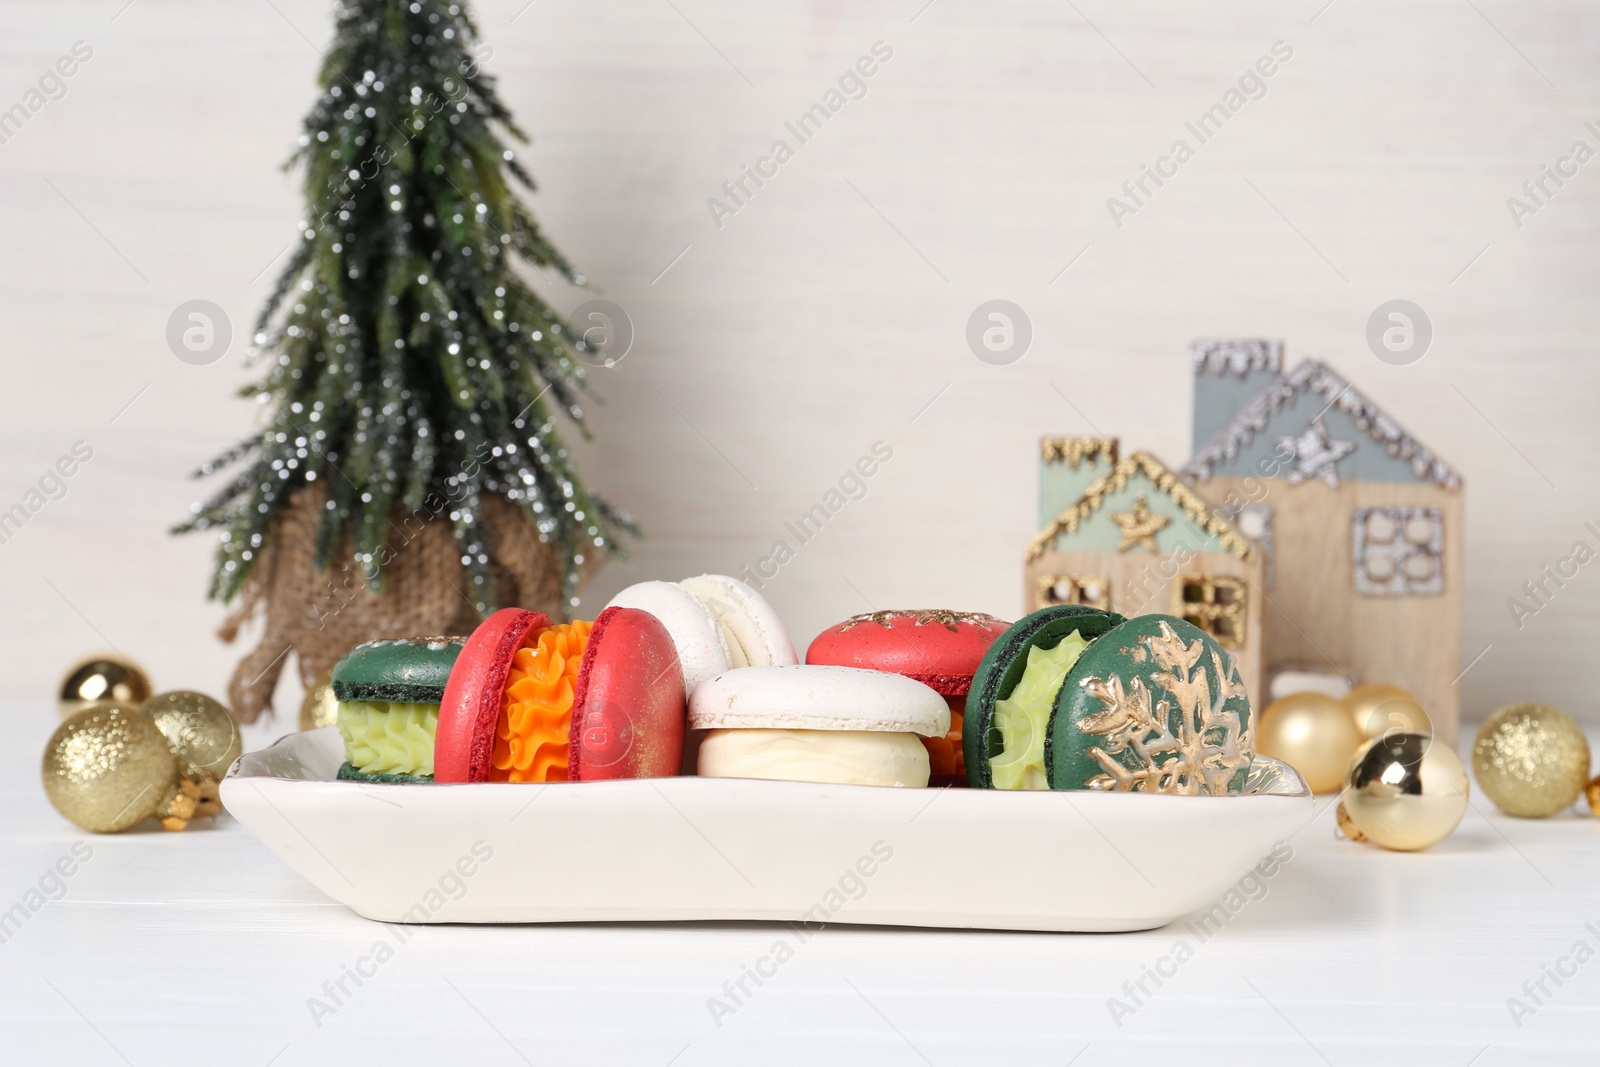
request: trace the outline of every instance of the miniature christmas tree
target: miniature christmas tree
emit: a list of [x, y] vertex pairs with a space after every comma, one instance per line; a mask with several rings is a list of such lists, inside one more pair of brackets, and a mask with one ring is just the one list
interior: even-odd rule
[[[265, 377], [242, 392], [264, 407], [266, 427], [197, 471], [198, 476], [245, 464], [179, 531], [221, 528], [212, 597], [244, 600], [225, 638], [264, 601], [269, 639], [235, 673], [234, 710], [249, 720], [269, 701], [276, 669], [264, 689], [242, 677], [259, 664], [294, 647], [308, 685], [353, 643], [404, 625], [456, 626], [498, 606], [515, 601], [563, 614], [574, 604], [580, 574], [614, 549], [629, 520], [586, 490], [557, 432], [552, 412], [559, 408], [582, 430], [585, 359], [601, 362], [519, 275], [517, 261], [584, 282], [542, 233], [514, 186], [534, 187], [506, 140], [526, 141], [474, 57], [484, 51], [464, 5], [430, 0], [346, 0], [336, 6], [336, 34], [320, 76], [323, 94], [309, 114], [290, 167], [304, 165], [307, 212], [300, 239], [258, 322], [250, 357], [266, 363]], [[409, 605], [380, 607], [391, 571], [419, 566], [454, 590], [424, 589], [423, 598], [444, 604], [420, 615]], [[329, 604], [330, 574], [356, 572], [361, 588]], [[414, 537], [412, 526], [447, 522], [454, 541]], [[285, 557], [304, 555], [317, 573], [306, 590], [306, 566], [285, 579]], [[418, 561], [405, 556], [442, 551], [447, 558]]]

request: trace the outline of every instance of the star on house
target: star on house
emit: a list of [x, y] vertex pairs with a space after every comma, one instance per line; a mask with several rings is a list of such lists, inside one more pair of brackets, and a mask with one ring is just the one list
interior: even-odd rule
[[1130, 511], [1121, 513], [1112, 512], [1111, 517], [1120, 529], [1119, 553], [1135, 547], [1142, 547], [1153, 553], [1159, 551], [1155, 535], [1172, 521], [1167, 517], [1153, 513], [1149, 508], [1145, 493], [1139, 492]]
[[1286, 475], [1290, 485], [1298, 485], [1312, 477], [1318, 478], [1328, 486], [1335, 489], [1339, 487], [1337, 461], [1355, 450], [1354, 441], [1331, 439], [1322, 419], [1313, 419], [1309, 430], [1297, 437], [1283, 437], [1279, 439], [1279, 448], [1291, 448], [1296, 458], [1296, 467]]

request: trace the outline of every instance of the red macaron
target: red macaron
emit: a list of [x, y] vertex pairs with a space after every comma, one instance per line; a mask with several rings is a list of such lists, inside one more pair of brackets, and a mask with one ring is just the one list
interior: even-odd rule
[[965, 784], [966, 779], [962, 758], [962, 710], [975, 673], [987, 649], [1010, 624], [987, 614], [939, 610], [883, 610], [856, 616], [822, 632], [812, 642], [805, 656], [805, 663], [865, 668], [897, 674], [920, 681], [945, 697], [952, 711], [951, 730], [944, 738], [925, 738], [931, 765], [930, 785]]
[[965, 696], [985, 651], [1010, 624], [982, 613], [963, 613], [944, 610], [878, 611], [854, 617], [822, 632], [813, 640], [806, 654], [807, 663], [869, 668], [913, 678], [947, 697]]
[[592, 623], [553, 624], [543, 613], [511, 608], [495, 612], [467, 639], [447, 682], [435, 734], [434, 777], [440, 783], [580, 781], [671, 776], [680, 772], [686, 713], [681, 669], [670, 635], [654, 616], [636, 609], [608, 608]]

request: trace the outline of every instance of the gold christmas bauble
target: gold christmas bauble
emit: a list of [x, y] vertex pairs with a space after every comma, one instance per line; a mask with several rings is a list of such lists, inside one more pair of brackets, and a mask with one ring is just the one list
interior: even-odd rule
[[1592, 814], [1600, 818], [1600, 775], [1589, 782], [1585, 788], [1585, 794]]
[[331, 675], [325, 675], [322, 681], [306, 693], [300, 709], [299, 720], [299, 728], [303, 731], [336, 725], [338, 703], [333, 693], [331, 682]]
[[60, 814], [85, 830], [98, 833], [119, 833], [156, 816], [167, 830], [184, 830], [193, 818], [215, 815], [220, 809], [216, 780], [207, 775], [186, 775], [169, 745], [167, 737], [146, 712], [120, 704], [100, 703], [75, 714], [60, 725], [47, 743], [42, 763], [42, 781], [47, 798]]
[[148, 715], [165, 736], [184, 773], [198, 777], [222, 778], [232, 764], [242, 753], [242, 742], [238, 724], [226, 708], [212, 698], [196, 691], [176, 690], [156, 695], [141, 705], [140, 710]]
[[1354, 687], [1342, 700], [1357, 728], [1366, 740], [1378, 737], [1389, 731], [1398, 730], [1432, 734], [1432, 724], [1420, 701], [1410, 693], [1396, 686], [1379, 683], [1369, 683]]
[[151, 695], [152, 689], [148, 676], [138, 664], [116, 653], [102, 653], [80, 660], [65, 673], [58, 692], [58, 711], [63, 719], [95, 703], [110, 702], [132, 707], [141, 704]]
[[1363, 745], [1350, 764], [1346, 790], [1336, 814], [1340, 827], [1353, 841], [1369, 840], [1387, 849], [1406, 851], [1425, 849], [1449, 836], [1460, 822], [1468, 806], [1469, 782], [1464, 765], [1451, 747], [1420, 732], [1392, 731]]
[[1590, 773], [1590, 750], [1584, 734], [1573, 718], [1555, 708], [1533, 703], [1519, 703], [1498, 710], [1481, 726], [1474, 744], [1472, 758], [1474, 773], [1482, 790], [1504, 812], [1514, 816], [1538, 818], [1550, 816], [1572, 805], [1582, 791]]
[[1348, 712], [1339, 701], [1322, 693], [1302, 692], [1288, 695], [1272, 703], [1262, 712], [1257, 730], [1256, 747], [1259, 752], [1286, 762], [1300, 773], [1314, 793], [1334, 792], [1342, 788], [1352, 755], [1363, 741]]
[[42, 768], [43, 784], [48, 799], [60, 814], [87, 831], [111, 834], [128, 829], [165, 810], [178, 777], [178, 764], [163, 735], [147, 714], [121, 704], [102, 704], [74, 714], [58, 727], [46, 747]]

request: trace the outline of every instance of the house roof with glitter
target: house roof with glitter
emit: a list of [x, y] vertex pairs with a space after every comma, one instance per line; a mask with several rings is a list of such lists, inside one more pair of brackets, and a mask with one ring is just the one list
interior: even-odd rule
[[[1174, 471], [1148, 452], [1138, 452], [1115, 462], [1077, 498], [1044, 523], [1026, 549], [1025, 560], [1030, 562], [1047, 552], [1065, 550], [1122, 552], [1143, 549], [1165, 555], [1184, 547], [1193, 552], [1226, 552], [1248, 561], [1255, 551], [1250, 541], [1219, 511], [1198, 497]], [[1046, 440], [1042, 461], [1052, 463], [1051, 440]], [[1101, 455], [1116, 455], [1114, 442]]]
[[[1327, 365], [1308, 360], [1287, 374], [1274, 373], [1281, 362], [1281, 347], [1270, 341], [1201, 341], [1194, 349], [1196, 433], [1216, 427], [1179, 473], [1194, 484], [1216, 477], [1286, 476], [1291, 484], [1316, 479], [1336, 488], [1341, 478], [1370, 482], [1433, 483], [1452, 491], [1461, 487], [1459, 474]], [[1223, 414], [1242, 386], [1254, 386], [1257, 391], [1228, 417]]]
[[1191, 453], [1200, 451], [1230, 421], [1239, 410], [1258, 395], [1267, 384], [1278, 379], [1282, 373], [1283, 346], [1280, 341], [1261, 339], [1222, 339], [1208, 338], [1196, 340], [1191, 349], [1192, 368], [1195, 375], [1193, 437]]
[[1119, 443], [1117, 438], [1081, 436], [1077, 437], [1047, 437], [1040, 440], [1038, 508], [1037, 529], [1046, 526], [1066, 507], [1076, 502], [1090, 485], [1111, 471], [1120, 461]]

